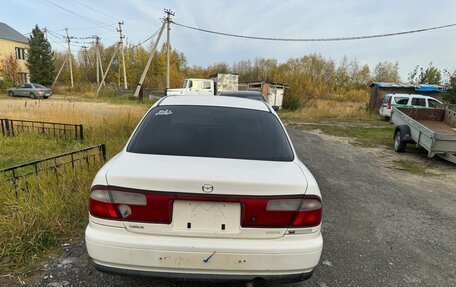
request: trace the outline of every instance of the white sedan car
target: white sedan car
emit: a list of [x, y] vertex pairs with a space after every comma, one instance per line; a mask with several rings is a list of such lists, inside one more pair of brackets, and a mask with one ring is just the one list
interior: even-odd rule
[[149, 110], [136, 129], [124, 149], [101, 168], [94, 180], [90, 195], [89, 220], [85, 236], [88, 253], [100, 271], [120, 274], [202, 280], [250, 280], [261, 279], [280, 281], [301, 281], [310, 277], [321, 256], [323, 242], [321, 233], [322, 201], [318, 185], [311, 173], [298, 158], [284, 127], [275, 112], [265, 102], [231, 97], [175, 96], [162, 99]]

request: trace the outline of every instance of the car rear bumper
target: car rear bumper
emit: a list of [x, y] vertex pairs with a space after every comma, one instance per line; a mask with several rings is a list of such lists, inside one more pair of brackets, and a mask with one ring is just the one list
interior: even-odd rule
[[239, 239], [217, 238], [172, 237], [136, 234], [128, 231], [124, 228], [106, 226], [90, 222], [86, 230], [86, 244], [89, 255], [93, 259], [98, 270], [112, 273], [194, 280], [233, 280], [250, 281], [258, 278], [277, 281], [302, 281], [311, 276], [313, 268], [318, 264], [321, 255], [323, 243], [321, 233], [294, 235], [288, 235], [275, 239]]
[[379, 112], [380, 115], [386, 117], [391, 117], [391, 109], [381, 108]]
[[137, 277], [135, 276], [145, 277], [164, 278], [187, 281], [254, 281], [259, 279], [268, 281], [281, 282], [300, 282], [308, 279], [313, 275], [313, 271], [306, 273], [298, 274], [276, 275], [263, 275], [259, 276], [255, 275], [236, 275], [214, 274], [202, 274], [182, 273], [160, 272], [142, 271], [109, 267], [95, 263], [95, 267], [98, 271], [102, 272]]

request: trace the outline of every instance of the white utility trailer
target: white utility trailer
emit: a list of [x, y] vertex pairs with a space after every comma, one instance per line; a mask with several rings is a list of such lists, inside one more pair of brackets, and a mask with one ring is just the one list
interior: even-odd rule
[[448, 108], [444, 109], [424, 108], [401, 108], [393, 107], [391, 118], [391, 122], [396, 125], [394, 133], [394, 148], [396, 152], [404, 152], [407, 143], [415, 143], [428, 151], [428, 157], [431, 158], [436, 155], [451, 162], [456, 164], [456, 112]]

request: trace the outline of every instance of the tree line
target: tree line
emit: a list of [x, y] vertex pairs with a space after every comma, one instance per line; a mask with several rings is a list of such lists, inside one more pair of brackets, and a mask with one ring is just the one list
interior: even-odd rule
[[[285, 103], [289, 108], [297, 108], [307, 101], [318, 98], [329, 98], [350, 101], [366, 101], [369, 96], [369, 84], [375, 81], [384, 82], [402, 82], [399, 73], [399, 62], [380, 61], [372, 70], [367, 64], [360, 63], [356, 58], [352, 59], [345, 57], [339, 62], [318, 54], [311, 54], [296, 58], [291, 58], [284, 62], [280, 62], [272, 58], [257, 58], [238, 61], [232, 64], [221, 62], [204, 67], [200, 66], [190, 66], [184, 54], [172, 48], [170, 55], [170, 81], [171, 87], [181, 87], [184, 78], [190, 77], [207, 78], [214, 73], [238, 73], [240, 82], [260, 81], [264, 80], [269, 81], [283, 83], [289, 86], [286, 92]], [[47, 85], [51, 85], [57, 73], [67, 56], [67, 52], [52, 51], [51, 46], [37, 25], [33, 30], [29, 39], [30, 45], [28, 59], [31, 81]], [[93, 45], [85, 49], [81, 48], [72, 56], [74, 81], [76, 85], [97, 83], [96, 68], [96, 47]], [[127, 44], [124, 48], [128, 84], [130, 88], [135, 88], [141, 76], [149, 55], [149, 50], [141, 46]], [[418, 66], [408, 74], [407, 82], [411, 83], [448, 84], [455, 83], [454, 74], [435, 68], [431, 62], [427, 68]], [[154, 56], [143, 87], [162, 89], [166, 84], [166, 44], [163, 44]], [[122, 61], [115, 58], [105, 81], [107, 85], [121, 87], [123, 82]], [[106, 72], [109, 61], [118, 45], [114, 44], [110, 46], [99, 45], [103, 68]], [[70, 76], [69, 69], [65, 68], [59, 78], [58, 85], [68, 85]], [[0, 62], [0, 69], [5, 73], [11, 72], [12, 63], [10, 59]]]

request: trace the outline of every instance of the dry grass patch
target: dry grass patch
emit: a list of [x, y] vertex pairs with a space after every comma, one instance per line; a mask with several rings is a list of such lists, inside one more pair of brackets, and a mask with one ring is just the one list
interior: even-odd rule
[[[95, 174], [102, 163], [74, 169], [68, 168], [60, 168], [58, 178], [52, 172], [30, 177], [27, 183], [21, 182], [21, 187], [14, 189], [9, 182], [0, 176], [0, 272], [18, 272], [38, 262], [51, 250], [64, 240], [81, 235], [87, 222], [87, 199], [91, 183]], [[106, 143], [108, 159], [122, 149], [137, 124], [150, 105], [124, 104], [114, 104], [108, 103], [56, 100], [0, 99], [0, 118], [7, 118], [83, 124], [85, 137], [83, 142], [70, 139], [57, 139], [42, 137], [36, 134], [21, 134], [15, 137], [0, 137], [0, 166], [5, 167], [70, 151], [97, 144]]]
[[301, 120], [309, 120], [316, 121], [322, 119], [339, 119], [354, 120], [375, 121], [379, 119], [378, 115], [367, 111], [365, 102], [348, 102], [333, 100], [314, 100], [310, 101], [297, 111], [280, 111], [279, 115], [284, 120], [298, 121]]

